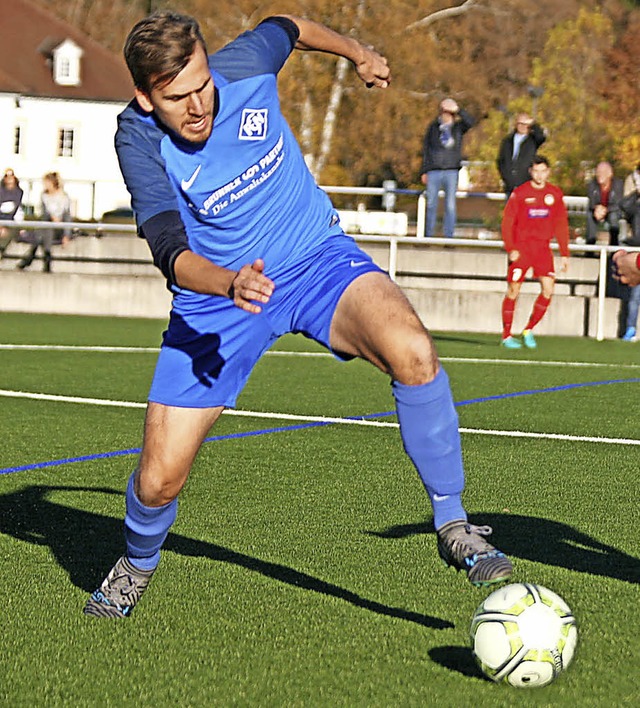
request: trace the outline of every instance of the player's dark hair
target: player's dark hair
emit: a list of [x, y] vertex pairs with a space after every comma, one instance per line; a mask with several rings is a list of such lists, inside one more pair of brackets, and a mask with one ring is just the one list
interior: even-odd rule
[[538, 154], [536, 154], [533, 159], [531, 163], [531, 166], [539, 164], [543, 164], [547, 166], [548, 168], [550, 165], [549, 161], [545, 156]]
[[194, 18], [168, 10], [155, 12], [137, 23], [129, 33], [124, 46], [124, 57], [136, 87], [147, 94], [153, 89], [168, 84], [184, 69], [199, 42], [206, 54], [206, 45], [197, 22]]

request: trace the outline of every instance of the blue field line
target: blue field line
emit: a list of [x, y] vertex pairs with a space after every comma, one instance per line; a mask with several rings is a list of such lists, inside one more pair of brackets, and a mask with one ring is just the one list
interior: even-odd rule
[[[581, 388], [626, 383], [640, 383], [640, 378], [632, 378], [568, 384], [541, 389], [533, 389], [482, 397], [455, 402], [456, 407], [486, 402]], [[0, 469], [0, 475], [60, 466], [73, 463], [92, 461], [131, 455], [140, 454], [142, 448], [133, 448], [124, 450], [81, 456]], [[261, 435], [309, 429], [334, 425], [332, 421], [313, 421], [311, 422], [216, 436], [207, 437], [204, 442], [212, 442], [246, 438]], [[396, 410], [368, 414], [360, 416], [349, 416], [344, 419], [357, 420], [374, 419], [396, 415]]]
[[640, 382], [640, 378], [631, 378], [627, 379], [618, 379], [602, 381], [568, 384], [550, 387], [542, 389], [532, 389], [518, 392], [514, 392], [483, 397], [458, 402], [454, 405], [460, 406], [491, 401], [524, 396], [568, 390], [579, 388], [608, 385], [623, 383], [636, 383]]

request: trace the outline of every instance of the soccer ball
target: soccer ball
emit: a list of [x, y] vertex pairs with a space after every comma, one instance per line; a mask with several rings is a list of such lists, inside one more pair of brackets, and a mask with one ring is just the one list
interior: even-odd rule
[[470, 629], [473, 654], [480, 668], [487, 677], [496, 682], [504, 682], [517, 687], [539, 687], [547, 685], [566, 669], [573, 657], [577, 642], [576, 621], [569, 607], [557, 594], [542, 586], [528, 583], [507, 585], [491, 593], [478, 608], [473, 618]]

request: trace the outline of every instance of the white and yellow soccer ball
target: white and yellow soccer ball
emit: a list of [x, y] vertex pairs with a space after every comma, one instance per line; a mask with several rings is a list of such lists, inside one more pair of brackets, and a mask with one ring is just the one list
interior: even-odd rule
[[471, 638], [473, 654], [480, 668], [487, 677], [496, 682], [504, 682], [517, 687], [540, 687], [551, 683], [572, 661], [577, 643], [577, 630], [575, 618], [571, 610], [561, 597], [547, 588], [535, 584], [523, 583], [504, 586], [491, 593], [478, 608], [471, 623]]

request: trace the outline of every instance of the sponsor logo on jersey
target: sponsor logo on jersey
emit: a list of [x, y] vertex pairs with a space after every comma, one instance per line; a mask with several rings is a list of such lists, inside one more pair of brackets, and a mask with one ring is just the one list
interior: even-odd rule
[[528, 211], [528, 218], [534, 219], [547, 218], [551, 212], [548, 208], [538, 207], [531, 207]]
[[553, 195], [549, 193], [546, 193], [544, 197], [544, 202], [547, 206], [551, 206], [555, 203], [555, 199]]
[[251, 109], [245, 108], [243, 111], [238, 136], [240, 140], [258, 141], [265, 139], [267, 135], [268, 117], [268, 109]]
[[284, 136], [281, 132], [276, 144], [254, 163], [250, 165], [238, 175], [212, 192], [204, 201], [202, 207], [197, 210], [203, 216], [216, 216], [232, 204], [241, 199], [271, 178], [281, 165], [285, 157], [284, 142]]

